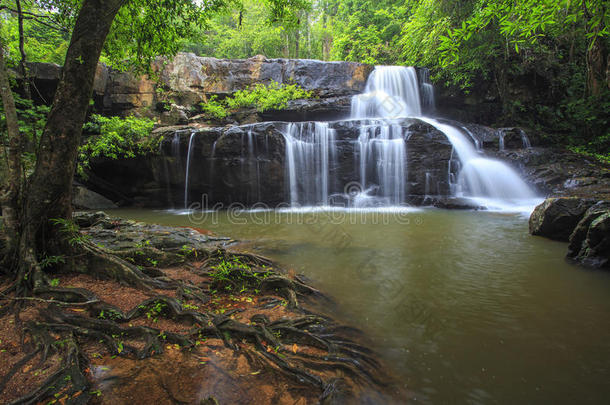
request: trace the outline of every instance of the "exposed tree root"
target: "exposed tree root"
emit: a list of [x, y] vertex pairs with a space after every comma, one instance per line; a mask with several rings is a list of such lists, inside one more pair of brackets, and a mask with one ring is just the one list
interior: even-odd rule
[[[80, 244], [81, 253], [76, 264], [76, 270], [103, 279], [112, 279], [147, 292], [151, 295], [130, 310], [123, 311], [84, 288], [61, 288], [42, 283], [33, 289], [33, 294], [28, 296], [12, 295], [17, 290], [14, 285], [5, 290], [0, 299], [47, 305], [39, 310], [39, 318], [25, 322], [24, 332], [32, 349], [0, 380], [0, 393], [13, 376], [29, 361], [40, 353], [42, 363], [53, 353], [59, 353], [63, 360], [60, 368], [35, 390], [12, 403], [29, 405], [53, 396], [63, 396], [72, 404], [86, 403], [89, 399], [90, 382], [85, 375], [89, 361], [82, 351], [81, 346], [88, 343], [102, 344], [110, 355], [127, 356], [143, 359], [163, 352], [168, 343], [193, 351], [204, 338], [220, 338], [228, 348], [245, 354], [249, 362], [285, 375], [300, 384], [309, 385], [320, 393], [322, 403], [330, 403], [337, 398], [350, 398], [347, 377], [355, 384], [384, 385], [383, 377], [379, 377], [379, 365], [372, 352], [348, 338], [357, 331], [336, 324], [330, 319], [308, 313], [300, 308], [299, 299], [308, 296], [323, 296], [320, 292], [298, 279], [285, 276], [275, 271], [270, 260], [250, 254], [234, 253], [221, 249], [210, 252], [200, 251], [198, 257], [203, 259], [195, 273], [209, 277], [209, 291], [204, 284], [196, 285], [167, 277], [163, 271], [151, 266], [150, 262], [170, 264], [185, 261], [179, 253], [169, 253], [153, 248], [123, 250], [117, 253], [86, 241]], [[204, 306], [210, 302], [210, 292], [214, 291], [263, 293], [272, 294], [261, 298], [258, 307], [262, 310], [282, 305], [298, 316], [271, 321], [262, 313], [254, 314], [247, 323], [231, 318], [239, 309], [219, 314], [186, 302], [194, 302]], [[170, 332], [147, 326], [133, 326], [133, 322], [152, 317], [170, 319], [188, 328], [183, 332]], [[158, 294], [159, 290], [172, 291], [176, 296]], [[324, 379], [338, 372], [343, 378]]]

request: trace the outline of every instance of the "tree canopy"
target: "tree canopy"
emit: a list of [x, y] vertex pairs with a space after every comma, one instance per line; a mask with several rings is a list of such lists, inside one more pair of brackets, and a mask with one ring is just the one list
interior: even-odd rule
[[[607, 69], [608, 63], [610, 8], [604, 0], [462, 0], [376, 0], [205, 0], [132, 0], [124, 4], [115, 18], [100, 60], [120, 69], [147, 69], [151, 59], [158, 55], [169, 55], [182, 51], [222, 58], [245, 58], [260, 54], [270, 58], [285, 57], [356, 61], [374, 64], [397, 64], [429, 67], [436, 86], [453, 90], [455, 94], [488, 93], [500, 100], [503, 111], [496, 124], [519, 124], [554, 135], [560, 143], [608, 154], [607, 110], [610, 105]], [[25, 52], [29, 61], [62, 63], [81, 0], [3, 0], [2, 5], [4, 19], [2, 34], [10, 51], [7, 63], [15, 65], [19, 59], [19, 32], [15, 10], [20, 2], [24, 12]], [[525, 82], [534, 84], [541, 97], [526, 103], [516, 89]]]

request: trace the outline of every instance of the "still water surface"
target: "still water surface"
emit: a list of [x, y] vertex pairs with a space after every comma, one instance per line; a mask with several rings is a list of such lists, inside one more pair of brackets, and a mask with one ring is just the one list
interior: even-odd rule
[[196, 226], [243, 241], [251, 241], [255, 252], [275, 259], [285, 267], [307, 275], [315, 285], [335, 298], [339, 304], [342, 317], [367, 332], [384, 358], [397, 372], [418, 403], [447, 404], [515, 404], [523, 403], [598, 404], [610, 402], [610, 273], [587, 270], [564, 262], [566, 244], [527, 235], [527, 218], [522, 215], [481, 212], [457, 212], [430, 209], [400, 213], [348, 213], [344, 211], [281, 213], [265, 211], [236, 214], [225, 212], [189, 215], [166, 211], [114, 210], [111, 215], [169, 225]]

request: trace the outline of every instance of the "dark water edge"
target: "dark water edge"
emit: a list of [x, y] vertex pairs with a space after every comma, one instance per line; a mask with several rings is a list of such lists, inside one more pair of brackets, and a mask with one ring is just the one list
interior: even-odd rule
[[566, 244], [527, 235], [527, 217], [511, 214], [422, 210], [402, 214], [356, 213], [304, 213], [300, 215], [268, 213], [222, 213], [191, 216], [159, 211], [135, 210], [115, 210], [109, 214], [150, 222], [203, 228], [250, 243], [249, 248], [305, 275], [337, 301], [342, 317], [365, 331], [380, 353], [402, 378], [407, 389], [415, 394], [414, 400], [423, 403], [511, 404], [516, 403], [605, 403], [610, 395], [610, 274], [586, 269], [567, 263], [564, 259]]

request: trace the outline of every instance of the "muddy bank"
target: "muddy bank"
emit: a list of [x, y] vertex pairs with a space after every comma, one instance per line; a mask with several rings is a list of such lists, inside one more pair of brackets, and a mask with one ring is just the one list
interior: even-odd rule
[[[330, 305], [330, 301], [295, 274], [287, 273], [265, 258], [236, 250], [231, 239], [217, 237], [202, 229], [166, 227], [110, 218], [101, 213], [77, 215], [83, 237], [124, 260], [151, 280], [147, 288], [120, 277], [101, 276], [103, 272], [82, 268], [76, 273], [54, 273], [50, 265], [51, 286], [24, 300], [4, 292], [0, 299], [0, 326], [3, 330], [0, 345], [0, 403], [115, 403], [276, 404], [403, 403], [408, 395], [397, 388], [387, 368], [367, 346], [365, 337], [358, 331], [311, 309]], [[17, 302], [22, 306], [16, 318], [11, 310]], [[6, 291], [11, 280], [2, 279], [2, 292]]]

